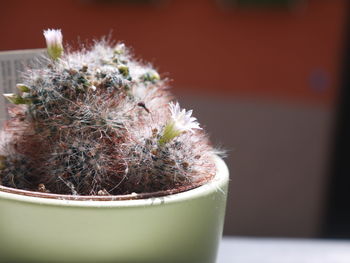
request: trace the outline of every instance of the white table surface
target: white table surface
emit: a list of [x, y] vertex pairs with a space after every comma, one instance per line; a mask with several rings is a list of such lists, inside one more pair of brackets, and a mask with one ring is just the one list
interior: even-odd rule
[[220, 245], [217, 263], [350, 263], [350, 241], [334, 240], [306, 239], [293, 239], [271, 238], [231, 238], [225, 237], [222, 241]]

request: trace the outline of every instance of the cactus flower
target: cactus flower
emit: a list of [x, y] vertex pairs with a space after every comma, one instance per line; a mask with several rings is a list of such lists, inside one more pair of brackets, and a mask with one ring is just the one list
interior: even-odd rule
[[63, 50], [63, 48], [62, 41], [63, 37], [60, 29], [48, 29], [43, 32], [46, 41], [47, 47], [47, 51], [50, 57], [54, 60], [56, 60], [62, 56], [64, 48]]
[[201, 129], [197, 120], [195, 117], [192, 117], [192, 110], [187, 111], [184, 109], [181, 110], [180, 106], [178, 102], [177, 101], [175, 105], [172, 101], [169, 104], [169, 109], [171, 113], [171, 120], [169, 120], [164, 129], [164, 132], [162, 136], [159, 141], [159, 144], [162, 145], [170, 141], [184, 132], [189, 131], [193, 133], [193, 129]]

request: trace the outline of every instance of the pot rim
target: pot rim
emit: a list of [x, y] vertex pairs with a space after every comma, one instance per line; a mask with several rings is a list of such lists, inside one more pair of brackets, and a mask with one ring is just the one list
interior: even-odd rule
[[154, 205], [159, 205], [167, 203], [175, 203], [207, 195], [213, 192], [221, 191], [224, 195], [223, 187], [229, 178], [229, 171], [224, 161], [219, 156], [213, 156], [216, 167], [216, 173], [214, 178], [202, 185], [186, 191], [172, 194], [171, 192], [167, 195], [165, 195], [154, 197], [154, 193], [150, 193], [153, 197], [142, 198], [146, 195], [140, 194], [101, 196], [73, 196], [54, 194], [50, 194], [11, 188], [0, 185], [0, 200], [5, 199], [43, 205], [51, 205], [73, 207], [128, 207]]

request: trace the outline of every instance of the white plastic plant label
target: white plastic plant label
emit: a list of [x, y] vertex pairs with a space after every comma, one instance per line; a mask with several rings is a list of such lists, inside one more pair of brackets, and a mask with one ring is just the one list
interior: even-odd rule
[[[0, 52], [0, 94], [16, 92], [16, 84], [21, 82], [20, 73], [24, 70], [26, 66], [30, 65], [33, 60], [44, 53], [46, 49], [32, 49], [28, 50], [24, 50], [6, 51]], [[7, 119], [6, 104], [8, 103], [3, 96], [0, 96], [0, 124]]]

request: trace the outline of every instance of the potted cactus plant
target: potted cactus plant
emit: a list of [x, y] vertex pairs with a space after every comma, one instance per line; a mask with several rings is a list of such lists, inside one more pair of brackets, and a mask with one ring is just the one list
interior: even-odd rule
[[0, 138], [0, 262], [169, 262], [215, 263], [217, 247], [222, 231], [229, 172], [191, 112], [181, 108], [168, 91], [168, 84], [151, 65], [137, 61], [123, 43], [112, 45], [105, 41], [97, 41], [92, 47], [70, 52], [64, 51], [61, 30], [45, 30], [48, 56], [37, 59], [37, 64], [23, 72], [23, 83], [17, 84], [18, 93], [3, 94], [11, 104], [8, 109], [10, 118], [3, 127]]

